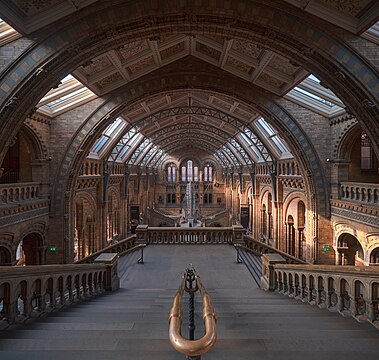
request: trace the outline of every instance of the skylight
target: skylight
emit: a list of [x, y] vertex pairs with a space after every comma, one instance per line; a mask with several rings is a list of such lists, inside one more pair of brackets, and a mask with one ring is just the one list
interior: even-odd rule
[[0, 46], [4, 45], [10, 42], [15, 40], [20, 37], [21, 37], [21, 34], [20, 34], [13, 28], [2, 19], [0, 17]]
[[101, 136], [96, 142], [91, 151], [91, 153], [98, 154], [96, 155], [100, 156], [101, 152], [106, 148], [117, 135], [126, 125], [125, 121], [121, 118], [118, 118], [108, 126]]
[[315, 76], [312, 74], [311, 73], [308, 77], [308, 79], [309, 79], [319, 84], [320, 84], [320, 80]]
[[56, 116], [68, 111], [87, 102], [96, 98], [97, 96], [80, 82], [70, 74], [69, 74], [60, 81], [57, 86], [50, 90], [40, 101], [37, 106], [39, 112], [49, 116]]
[[344, 104], [331, 90], [324, 87], [319, 79], [311, 73], [309, 76], [285, 95], [285, 98], [322, 115], [328, 117], [336, 116], [344, 113]]
[[379, 45], [379, 21], [372, 26], [364, 32], [361, 36], [366, 39]]
[[295, 87], [294, 90], [301, 93], [306, 95], [307, 96], [311, 97], [311, 98], [316, 100], [331, 107], [333, 106], [333, 104], [325, 99], [322, 98], [318, 96], [313, 93], [307, 91], [299, 87]]

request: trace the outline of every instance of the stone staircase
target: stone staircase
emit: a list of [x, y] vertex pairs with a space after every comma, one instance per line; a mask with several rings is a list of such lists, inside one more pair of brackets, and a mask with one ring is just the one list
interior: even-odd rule
[[[121, 289], [114, 293], [102, 296], [21, 325], [14, 325], [0, 333], [0, 359], [55, 360], [108, 360], [129, 359], [138, 360], [147, 359], [158, 360], [185, 359], [184, 355], [174, 352], [168, 340], [168, 313], [182, 273], [188, 263], [193, 263], [212, 297], [216, 310], [218, 339], [215, 346], [203, 359], [231, 360], [270, 359], [324, 359], [364, 360], [378, 359], [379, 333], [372, 325], [355, 321], [273, 293], [268, 293], [258, 289], [254, 280], [243, 264], [237, 264], [235, 250], [229, 245], [190, 245], [186, 246], [158, 245], [145, 248], [145, 264], [136, 264], [139, 253], [120, 260]], [[196, 305], [197, 312], [196, 323], [201, 326], [199, 296]], [[182, 324], [182, 334], [187, 335], [186, 324]], [[202, 326], [197, 328], [197, 336], [201, 336]]]

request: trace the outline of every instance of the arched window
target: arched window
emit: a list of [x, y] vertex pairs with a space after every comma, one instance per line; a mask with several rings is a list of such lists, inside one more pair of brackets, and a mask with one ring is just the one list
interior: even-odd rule
[[204, 169], [204, 175], [203, 179], [205, 183], [206, 182], [208, 181], [208, 166], [205, 166]]
[[198, 168], [196, 165], [194, 168], [194, 182], [198, 182], [199, 180], [199, 173]]
[[172, 168], [170, 165], [167, 169], [167, 180], [168, 182], [172, 182]]
[[193, 164], [192, 160], [188, 160], [187, 163], [187, 181], [189, 181], [189, 182], [193, 181]]
[[181, 169], [181, 180], [182, 182], [186, 182], [187, 178], [186, 173], [187, 175], [186, 168], [184, 165]]
[[172, 183], [176, 182], [176, 167], [173, 165], [169, 165], [167, 168], [167, 181], [168, 183]]
[[204, 174], [203, 181], [206, 182], [210, 182], [214, 179], [212, 179], [213, 175], [213, 171], [211, 166], [210, 165], [206, 165], [203, 170]]

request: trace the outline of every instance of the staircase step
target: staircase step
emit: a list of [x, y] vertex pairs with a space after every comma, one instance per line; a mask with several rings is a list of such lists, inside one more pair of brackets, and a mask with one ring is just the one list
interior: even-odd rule
[[[207, 354], [203, 356], [203, 360], [288, 359], [326, 360], [331, 359], [368, 360], [377, 359], [379, 333], [371, 324], [358, 322], [275, 293], [264, 292], [258, 288], [245, 266], [235, 262], [235, 250], [227, 245], [172, 246], [156, 245], [145, 248], [145, 264], [137, 264], [138, 253], [133, 254], [132, 259], [120, 258], [121, 289], [117, 292], [92, 299], [19, 325], [14, 325], [0, 333], [0, 360], [7, 360], [48, 360], [81, 360], [128, 359], [177, 360], [186, 358], [172, 348], [168, 340], [168, 314], [184, 269], [189, 263], [193, 263], [212, 297], [216, 309], [218, 338], [215, 347]], [[195, 307], [196, 337], [202, 336], [201, 299], [196, 295]], [[183, 300], [184, 310], [182, 334], [187, 335], [188, 299], [187, 294]], [[259, 261], [252, 258], [255, 268], [259, 269]]]

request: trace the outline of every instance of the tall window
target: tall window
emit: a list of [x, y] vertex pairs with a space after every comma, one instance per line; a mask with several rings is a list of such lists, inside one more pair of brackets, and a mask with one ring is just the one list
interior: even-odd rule
[[167, 180], [169, 183], [172, 182], [172, 168], [170, 165], [167, 169]]
[[372, 159], [373, 152], [372, 145], [370, 140], [367, 135], [368, 134], [362, 133], [361, 140], [361, 169], [364, 170], [371, 170], [373, 167], [373, 157]]
[[199, 180], [199, 169], [196, 165], [195, 167], [194, 164], [192, 160], [188, 160], [185, 164], [182, 165], [181, 170], [181, 181], [184, 182], [198, 182]]
[[192, 160], [188, 160], [187, 165], [187, 181], [193, 181], [193, 164]]
[[174, 165], [169, 165], [167, 168], [167, 179], [168, 183], [175, 183], [176, 181], [176, 169]]
[[194, 168], [194, 182], [198, 182], [199, 180], [199, 173], [198, 168], [196, 165]]
[[205, 182], [210, 182], [214, 179], [212, 179], [213, 175], [213, 171], [211, 166], [210, 165], [206, 165], [204, 168], [204, 176], [203, 178]]

